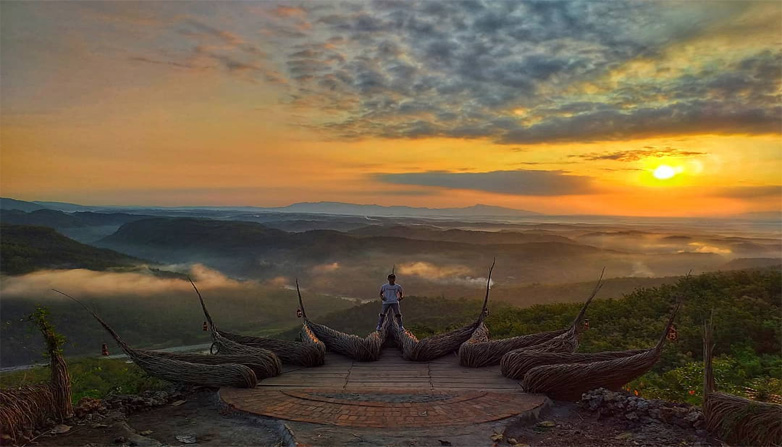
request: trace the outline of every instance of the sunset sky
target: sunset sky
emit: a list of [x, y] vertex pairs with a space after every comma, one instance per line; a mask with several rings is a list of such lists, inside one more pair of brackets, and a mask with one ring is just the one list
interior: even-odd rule
[[468, 206], [480, 203], [558, 214], [719, 216], [782, 209], [782, 2], [673, 2], [331, 1], [311, 2], [1, 2], [0, 61], [0, 195], [25, 200], [46, 200], [98, 205], [235, 205], [280, 206], [304, 200], [438, 207]]

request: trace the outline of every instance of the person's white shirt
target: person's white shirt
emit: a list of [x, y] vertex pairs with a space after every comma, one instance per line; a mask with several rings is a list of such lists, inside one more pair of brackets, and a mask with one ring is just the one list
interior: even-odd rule
[[384, 300], [382, 301], [386, 304], [399, 303], [399, 298], [403, 293], [403, 287], [399, 284], [392, 284], [387, 283], [382, 285], [380, 291], [383, 295]]

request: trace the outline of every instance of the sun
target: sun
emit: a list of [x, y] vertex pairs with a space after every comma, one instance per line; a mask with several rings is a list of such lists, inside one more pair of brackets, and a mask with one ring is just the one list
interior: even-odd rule
[[670, 166], [666, 165], [660, 165], [654, 170], [653, 175], [656, 179], [664, 180], [669, 179], [673, 177], [677, 174], [677, 170]]

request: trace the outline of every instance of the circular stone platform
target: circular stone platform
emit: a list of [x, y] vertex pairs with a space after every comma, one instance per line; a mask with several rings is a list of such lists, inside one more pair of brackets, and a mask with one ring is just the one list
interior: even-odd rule
[[313, 368], [286, 367], [280, 376], [263, 380], [255, 389], [223, 388], [218, 392], [222, 401], [235, 410], [287, 420], [343, 426], [363, 427], [409, 428], [473, 424], [499, 420], [540, 409], [548, 401], [544, 395], [522, 393], [518, 382], [503, 377], [497, 367], [475, 369], [460, 367], [456, 355], [425, 363], [403, 361], [398, 350], [387, 348], [378, 362], [357, 362], [329, 353], [324, 366]]

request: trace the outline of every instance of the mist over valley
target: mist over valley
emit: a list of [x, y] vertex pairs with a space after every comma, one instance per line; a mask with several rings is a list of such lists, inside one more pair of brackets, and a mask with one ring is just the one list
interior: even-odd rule
[[31, 362], [37, 357], [19, 320], [38, 303], [52, 308], [55, 321], [67, 326], [74, 343], [69, 349], [72, 354], [93, 354], [96, 341], [106, 339], [100, 327], [75, 304], [51, 291], [55, 288], [85, 300], [113, 323], [132, 344], [162, 347], [204, 342], [209, 338], [199, 327], [203, 318], [188, 277], [198, 284], [217, 319], [235, 330], [256, 334], [277, 334], [297, 325], [294, 285], [298, 278], [311, 316], [317, 317], [376, 300], [377, 289], [393, 268], [412, 303], [419, 297], [481, 299], [489, 265], [497, 258], [492, 280], [492, 302], [527, 307], [539, 304], [578, 302], [586, 297], [604, 266], [608, 280], [599, 298], [618, 298], [639, 288], [670, 284], [688, 273], [768, 267], [782, 264], [780, 234], [759, 223], [741, 220], [686, 220], [622, 219], [620, 223], [609, 224], [588, 216], [558, 219], [551, 216], [473, 216], [456, 220], [451, 209], [435, 217], [375, 216], [289, 212], [238, 209], [174, 208], [95, 209], [57, 203], [54, 209], [31, 203], [4, 201], [0, 214], [2, 223], [1, 277], [4, 365]]

